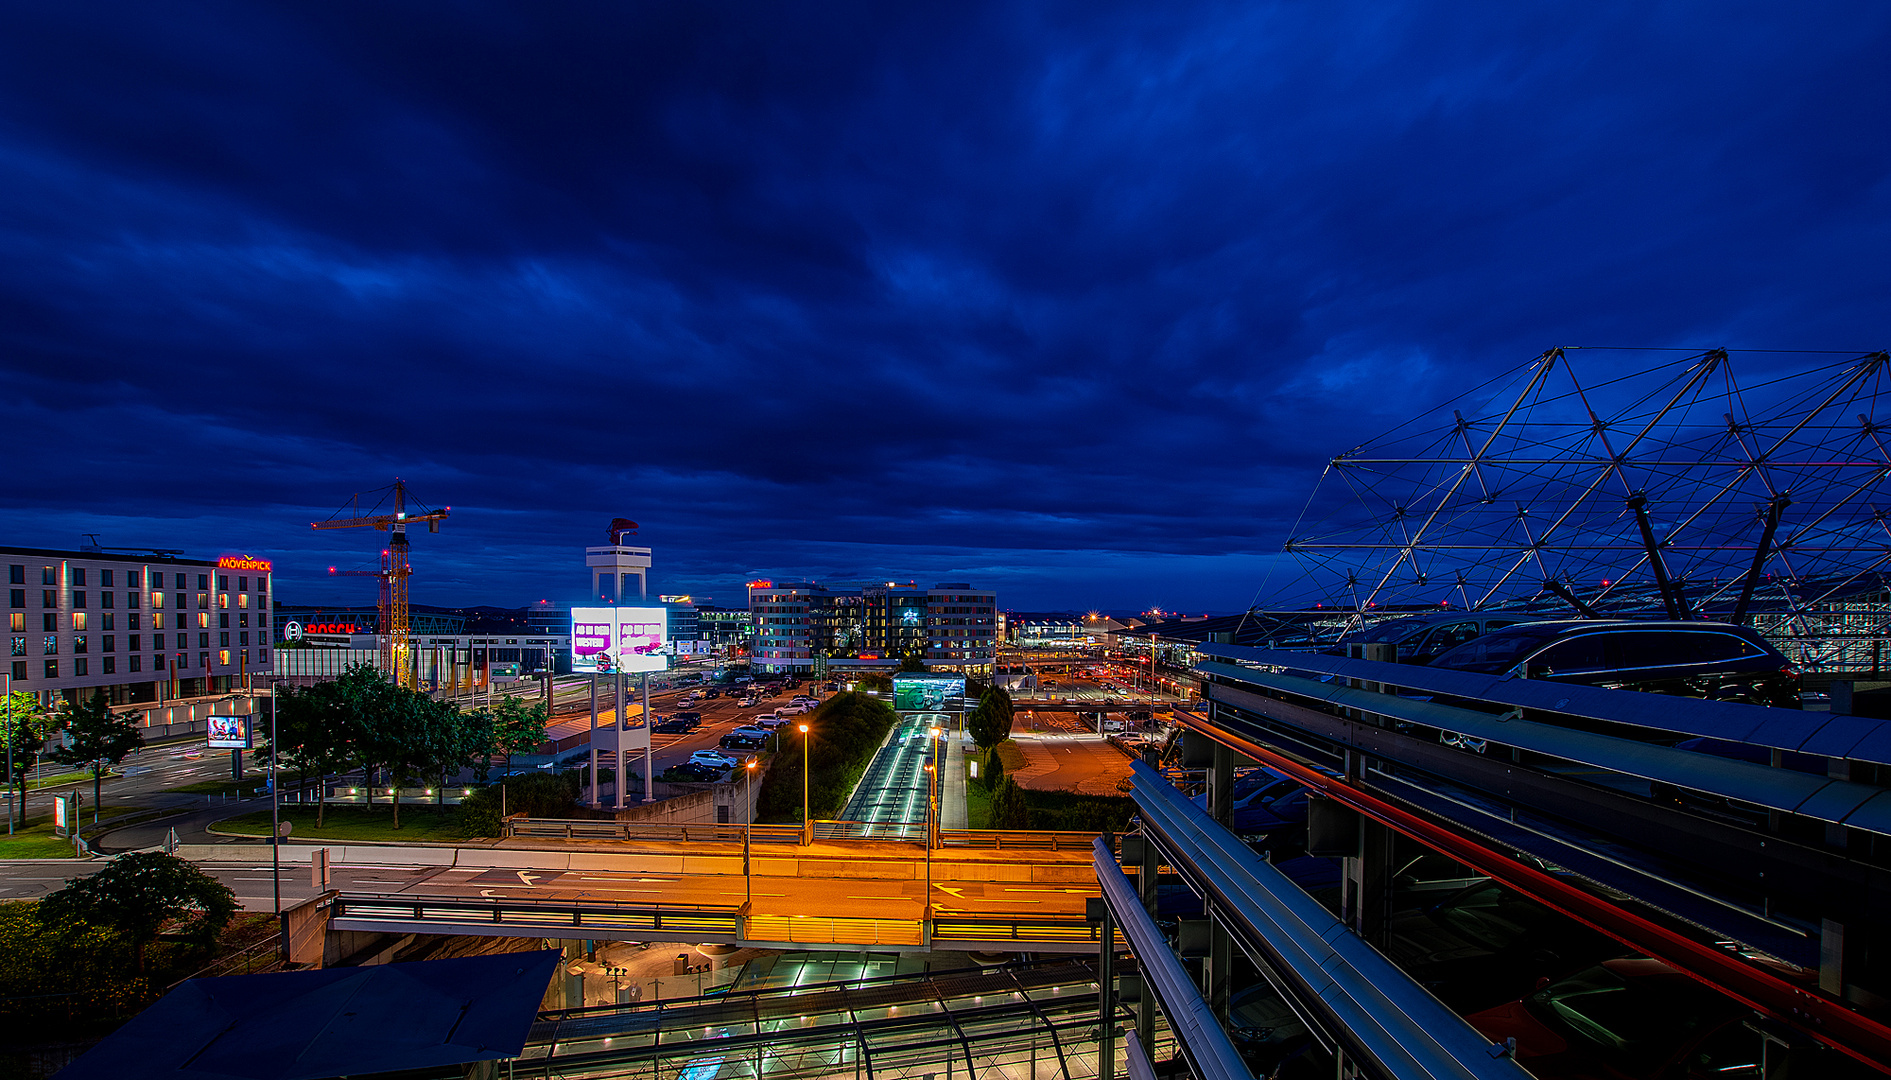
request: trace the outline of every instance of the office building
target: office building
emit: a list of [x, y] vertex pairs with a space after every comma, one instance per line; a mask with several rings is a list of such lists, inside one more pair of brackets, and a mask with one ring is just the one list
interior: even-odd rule
[[829, 666], [860, 667], [893, 664], [908, 658], [921, 659], [931, 667], [962, 670], [988, 668], [994, 663], [997, 637], [995, 594], [963, 583], [942, 583], [929, 588], [891, 583], [870, 585], [862, 589], [830, 589], [814, 582], [780, 583], [764, 580], [749, 583], [752, 664], [760, 671], [819, 674]]
[[177, 551], [119, 549], [61, 550], [0, 546], [0, 562], [7, 570], [8, 674], [12, 690], [32, 692], [48, 705], [104, 693], [113, 704], [153, 703], [225, 693], [242, 688], [251, 674], [271, 668], [271, 562], [232, 555], [215, 560], [186, 559]]

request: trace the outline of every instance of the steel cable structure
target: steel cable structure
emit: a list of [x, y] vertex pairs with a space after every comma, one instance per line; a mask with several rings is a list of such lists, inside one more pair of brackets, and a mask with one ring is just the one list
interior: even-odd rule
[[1273, 591], [1272, 613], [1320, 611], [1316, 639], [1382, 615], [1426, 609], [1516, 607], [1753, 621], [1805, 665], [1837, 670], [1875, 665], [1884, 627], [1891, 560], [1891, 414], [1886, 411], [1891, 362], [1886, 354], [1556, 349], [1374, 439], [1332, 457], [1285, 545], [1296, 579]]

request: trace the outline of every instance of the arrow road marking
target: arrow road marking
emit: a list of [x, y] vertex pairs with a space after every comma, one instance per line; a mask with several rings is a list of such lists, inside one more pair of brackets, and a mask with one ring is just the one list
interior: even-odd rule
[[532, 887], [535, 876], [524, 870], [518, 870], [517, 874], [523, 884], [527, 887]]

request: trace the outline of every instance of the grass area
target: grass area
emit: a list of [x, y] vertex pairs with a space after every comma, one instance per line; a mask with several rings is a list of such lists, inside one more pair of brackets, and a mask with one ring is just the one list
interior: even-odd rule
[[984, 829], [988, 827], [992, 797], [978, 780], [968, 779], [966, 788], [967, 804], [967, 828], [972, 829]]
[[[27, 787], [29, 791], [70, 784], [82, 781], [89, 782], [92, 778], [90, 770], [80, 770], [36, 778], [28, 778]], [[112, 778], [115, 774], [107, 772], [106, 779]]]
[[[4, 834], [4, 823], [0, 823], [0, 859], [24, 859], [75, 858], [75, 850], [70, 839], [55, 835], [51, 812], [38, 816], [29, 816], [24, 828], [17, 827], [12, 837]], [[140, 811], [130, 807], [104, 807], [100, 814], [101, 821]], [[82, 807], [80, 813], [81, 824], [89, 825], [92, 821], [90, 807]]]
[[1007, 775], [1012, 775], [1024, 767], [1026, 760], [1022, 750], [1014, 740], [1006, 739], [996, 747], [999, 756], [1004, 765]]
[[[281, 820], [294, 823], [290, 841], [315, 840], [361, 841], [378, 840], [457, 842], [465, 838], [460, 828], [458, 807], [435, 807], [404, 804], [401, 809], [401, 829], [394, 829], [392, 807], [329, 806], [326, 811], [324, 828], [316, 829], [317, 807], [281, 807]], [[271, 828], [271, 815], [267, 810], [237, 816], [214, 823], [213, 831], [241, 835], [268, 836]]]

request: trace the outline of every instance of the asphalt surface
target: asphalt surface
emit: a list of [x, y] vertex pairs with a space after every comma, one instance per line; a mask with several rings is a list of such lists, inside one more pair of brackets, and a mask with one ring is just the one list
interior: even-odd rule
[[[938, 714], [918, 714], [902, 719], [870, 763], [841, 815], [841, 820], [871, 823], [924, 823], [929, 815], [928, 784], [933, 775], [924, 769], [927, 764], [945, 760], [945, 742], [930, 739], [927, 734], [932, 727], [949, 728], [949, 717]], [[954, 738], [958, 735], [945, 731], [944, 738]]]

